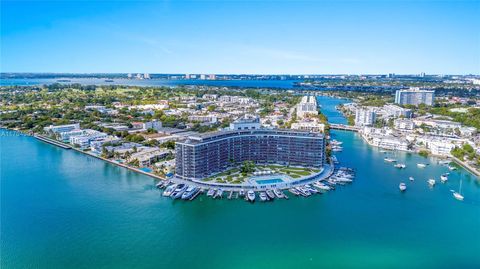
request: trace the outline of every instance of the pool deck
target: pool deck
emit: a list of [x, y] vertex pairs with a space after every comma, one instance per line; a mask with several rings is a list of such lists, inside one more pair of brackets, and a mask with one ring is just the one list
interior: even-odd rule
[[[220, 188], [225, 191], [253, 190], [258, 191], [272, 189], [280, 189], [282, 190], [297, 186], [311, 183], [328, 179], [333, 173], [335, 168], [333, 164], [325, 164], [322, 171], [318, 173], [300, 178], [296, 179], [292, 179], [279, 183], [266, 184], [250, 183], [237, 184], [217, 183], [206, 182], [197, 180], [187, 180], [176, 178], [175, 177], [168, 180], [177, 184], [181, 183], [197, 187], [208, 189], [216, 188]], [[287, 175], [279, 174], [274, 175], [269, 175], [268, 178], [270, 179], [279, 178], [283, 178]]]

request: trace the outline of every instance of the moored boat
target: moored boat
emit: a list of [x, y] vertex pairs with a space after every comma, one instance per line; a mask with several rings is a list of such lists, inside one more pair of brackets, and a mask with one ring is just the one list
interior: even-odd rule
[[436, 182], [435, 179], [429, 179], [428, 182], [429, 185], [433, 187], [434, 186]]
[[448, 181], [448, 174], [442, 174], [440, 177], [442, 183], [446, 183], [444, 182]]
[[404, 184], [403, 182], [399, 184], [399, 188], [401, 192], [402, 190], [402, 192], [406, 190], [406, 187], [407, 189], [405, 182]]
[[166, 197], [170, 196], [175, 189], [177, 185], [178, 184], [173, 184], [167, 187], [166, 188], [163, 193], [163, 196], [167, 196]]
[[249, 190], [247, 193], [246, 198], [247, 196], [247, 198], [250, 202], [254, 202], [255, 200], [255, 192], [253, 190]]
[[267, 190], [266, 193], [268, 197], [269, 198], [273, 200], [275, 197], [275, 195], [273, 191], [271, 190]]
[[428, 164], [422, 163], [417, 163], [417, 167], [420, 168], [425, 168], [427, 165]]
[[259, 195], [261, 201], [264, 202], [268, 200], [268, 198], [265, 192], [260, 192]]

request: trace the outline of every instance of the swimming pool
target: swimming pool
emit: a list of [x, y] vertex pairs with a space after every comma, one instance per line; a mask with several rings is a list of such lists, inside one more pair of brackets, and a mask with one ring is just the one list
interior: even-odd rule
[[152, 169], [147, 167], [141, 167], [143, 168], [138, 168], [141, 170], [145, 172], [151, 173], [152, 171]]
[[274, 178], [276, 179], [270, 179], [260, 180], [256, 180], [256, 183], [259, 184], [269, 184], [280, 183], [284, 182], [283, 180], [279, 178]]

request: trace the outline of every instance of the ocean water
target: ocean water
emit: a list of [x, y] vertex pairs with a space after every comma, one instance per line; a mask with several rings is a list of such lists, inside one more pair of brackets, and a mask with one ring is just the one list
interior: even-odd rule
[[[426, 180], [431, 177], [437, 178], [448, 169], [437, 164], [437, 159], [399, 152], [394, 157], [407, 164], [407, 169], [399, 170], [383, 160], [385, 154], [363, 142], [359, 135], [344, 131], [332, 131], [333, 138], [344, 142], [344, 151], [337, 154], [342, 164], [356, 169], [357, 177], [353, 184], [339, 187], [334, 191], [308, 198], [293, 197], [289, 200], [250, 204], [242, 200], [213, 200], [204, 196], [192, 202], [175, 201], [161, 196], [161, 192], [154, 188], [155, 181], [150, 177], [126, 170], [71, 150], [64, 150], [29, 137], [2, 132], [0, 137], [1, 245], [1, 268], [282, 268], [480, 268], [480, 182], [463, 169], [452, 172], [448, 183], [429, 188]], [[331, 109], [339, 101], [325, 98], [320, 102], [330, 120], [339, 115]], [[453, 199], [450, 189], [458, 189], [460, 179], [465, 200], [461, 202]], [[399, 182], [406, 182], [408, 189], [404, 194], [397, 189]], [[416, 168], [418, 161], [431, 164], [425, 169]], [[407, 181], [409, 176], [416, 177], [414, 182]]]
[[32, 78], [13, 79], [7, 78], [9, 79], [2, 78], [0, 81], [0, 86], [24, 86], [47, 85], [55, 83], [68, 84], [78, 83], [85, 85], [117, 85], [140, 86], [168, 86], [191, 85], [216, 86], [223, 87], [259, 88], [265, 87], [266, 88], [278, 88], [287, 89], [294, 88], [294, 83], [299, 80], [178, 80], [156, 79], [143, 80], [121, 79], [113, 79], [113, 82], [106, 82], [105, 79], [89, 78], [68, 78], [69, 82], [59, 82], [58, 79]]

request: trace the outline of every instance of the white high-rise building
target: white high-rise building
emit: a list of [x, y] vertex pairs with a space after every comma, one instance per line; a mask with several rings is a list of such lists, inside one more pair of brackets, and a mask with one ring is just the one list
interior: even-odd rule
[[303, 96], [301, 102], [296, 106], [297, 111], [296, 111], [298, 119], [299, 118], [303, 118], [308, 115], [318, 115], [318, 111], [317, 102], [315, 96]]
[[395, 103], [402, 105], [414, 105], [425, 104], [431, 106], [434, 104], [434, 93], [436, 93], [432, 90], [422, 90], [419, 88], [414, 87], [414, 88], [407, 89], [397, 90], [395, 96]]
[[355, 125], [358, 126], [371, 126], [375, 123], [375, 119], [376, 115], [374, 110], [370, 109], [360, 108], [358, 108], [355, 113]]
[[150, 79], [150, 74], [146, 73], [144, 75], [144, 79]]

